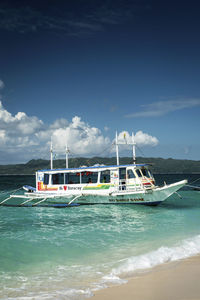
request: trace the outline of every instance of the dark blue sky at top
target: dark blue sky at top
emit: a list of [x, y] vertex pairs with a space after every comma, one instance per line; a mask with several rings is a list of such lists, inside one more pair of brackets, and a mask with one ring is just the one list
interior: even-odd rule
[[[168, 156], [167, 151], [171, 151], [169, 156], [173, 156], [173, 150], [177, 151], [177, 157], [186, 158], [179, 148], [188, 146], [193, 149], [189, 158], [199, 159], [198, 155], [200, 147], [197, 129], [199, 129], [200, 97], [199, 87], [200, 79], [200, 6], [199, 1], [159, 1], [149, 0], [77, 1], [41, 1], [0, 1], [0, 79], [4, 82], [5, 86], [1, 92], [3, 106], [13, 115], [20, 111], [24, 112], [30, 116], [35, 116], [49, 124], [58, 118], [65, 118], [69, 120], [76, 115], [80, 116], [82, 120], [104, 131], [105, 126], [109, 128], [109, 136], [114, 136], [115, 130], [122, 130], [135, 131], [142, 130], [158, 138], [160, 145], [156, 151], [157, 156]], [[149, 115], [137, 117], [136, 113], [149, 110], [152, 103], [160, 102], [163, 108], [164, 102], [176, 105], [176, 101], [187, 103], [184, 108], [172, 109], [157, 116]], [[195, 105], [189, 102], [195, 99]]]

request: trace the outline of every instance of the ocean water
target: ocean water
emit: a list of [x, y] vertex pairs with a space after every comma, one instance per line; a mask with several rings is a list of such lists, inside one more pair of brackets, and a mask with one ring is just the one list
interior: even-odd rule
[[[81, 300], [92, 296], [94, 291], [111, 285], [122, 284], [130, 277], [139, 271], [143, 272], [163, 263], [189, 257], [200, 253], [200, 192], [186, 187], [178, 192], [179, 196], [175, 195], [157, 207], [134, 205], [101, 205], [65, 208], [36, 208], [0, 207], [0, 299], [50, 299]], [[1, 192], [16, 189], [25, 184], [34, 185], [34, 176], [0, 176], [0, 200], [6, 196]], [[157, 182], [162, 184], [164, 180], [169, 183], [187, 178], [191, 183], [200, 178], [200, 174], [194, 175], [155, 175]], [[200, 184], [200, 180], [195, 183]]]

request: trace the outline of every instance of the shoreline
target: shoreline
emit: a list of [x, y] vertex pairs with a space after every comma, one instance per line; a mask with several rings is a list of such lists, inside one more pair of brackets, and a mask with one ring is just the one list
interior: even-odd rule
[[162, 265], [156, 267], [144, 273], [136, 273], [134, 277], [128, 278], [128, 282], [124, 284], [120, 285], [113, 286], [94, 292], [94, 295], [88, 299], [93, 300], [119, 300], [123, 299], [128, 300], [188, 300], [200, 300], [200, 286], [199, 282], [200, 274], [200, 255], [196, 256], [193, 256], [186, 259], [180, 260], [173, 262], [166, 263]]

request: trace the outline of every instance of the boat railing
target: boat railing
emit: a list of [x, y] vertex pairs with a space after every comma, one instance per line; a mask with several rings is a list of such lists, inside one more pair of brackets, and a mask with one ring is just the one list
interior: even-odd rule
[[146, 192], [144, 191], [149, 190], [153, 188], [154, 188], [154, 184], [149, 180], [147, 181], [151, 184], [147, 186], [145, 186], [142, 182], [141, 180], [141, 182], [137, 182], [132, 184], [128, 184], [127, 180], [123, 179], [121, 180], [119, 180], [119, 185], [116, 186], [116, 190], [119, 192], [126, 192], [124, 191], [130, 192], [134, 192], [141, 191]]
[[[145, 177], [145, 178], [150, 185], [151, 186], [146, 188], [154, 188], [155, 186], [155, 185], [153, 182], [156, 182], [155, 181], [152, 179], [151, 181], [148, 177]], [[152, 180], [153, 180], [154, 181], [152, 182]]]
[[142, 191], [146, 190], [145, 189], [145, 188], [142, 183], [127, 184], [127, 180], [123, 179], [121, 180], [119, 180], [119, 185], [117, 186], [117, 190], [120, 192], [128, 191], [129, 192], [133, 191], [134, 192], [143, 190]]

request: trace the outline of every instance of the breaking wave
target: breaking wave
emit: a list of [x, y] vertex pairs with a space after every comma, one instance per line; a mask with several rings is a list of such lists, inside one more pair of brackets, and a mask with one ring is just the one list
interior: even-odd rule
[[200, 254], [200, 235], [195, 236], [195, 237], [184, 240], [175, 246], [173, 247], [165, 247], [163, 246], [154, 251], [144, 254], [138, 256], [134, 256], [123, 260], [120, 265], [116, 268], [112, 269], [111, 273], [107, 276], [104, 276], [104, 280], [112, 281], [113, 280], [117, 281], [118, 279], [120, 282], [120, 277], [124, 278], [133, 275], [136, 271], [140, 271], [152, 268], [162, 264], [188, 258], [196, 255]]

